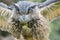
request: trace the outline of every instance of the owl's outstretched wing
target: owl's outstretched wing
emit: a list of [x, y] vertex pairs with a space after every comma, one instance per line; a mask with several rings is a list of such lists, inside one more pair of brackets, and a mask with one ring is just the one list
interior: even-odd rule
[[1, 2], [0, 1], [0, 6], [5, 8], [9, 8], [8, 7], [5, 3]]
[[7, 28], [8, 30], [7, 22], [9, 18], [9, 17], [11, 14], [12, 13], [11, 10], [8, 9], [8, 6], [2, 3], [0, 3], [0, 29], [3, 31], [8, 31]]
[[60, 15], [60, 1], [58, 1], [53, 3], [52, 3], [40, 9], [42, 9], [41, 13], [43, 14], [44, 18], [45, 17], [50, 21], [55, 20], [53, 19], [57, 19], [55, 18]]
[[[43, 7], [42, 5], [42, 9], [41, 7], [40, 11], [42, 14], [41, 16], [40, 14], [40, 19], [33, 21], [32, 20], [33, 23], [30, 22], [30, 24], [34, 24], [32, 25], [33, 34], [33, 38], [36, 40], [49, 40], [48, 36], [49, 37], [50, 28], [49, 27], [49, 23], [47, 22], [52, 21], [50, 20], [55, 18], [53, 17], [59, 16], [60, 12], [60, 1], [55, 1], [57, 2], [52, 2], [51, 4], [47, 4], [46, 6], [45, 3]], [[34, 22], [35, 22], [36, 23], [34, 23]]]

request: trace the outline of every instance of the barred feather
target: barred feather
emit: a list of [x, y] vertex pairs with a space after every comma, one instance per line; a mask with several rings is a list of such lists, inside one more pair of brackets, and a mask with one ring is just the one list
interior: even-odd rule
[[60, 15], [60, 1], [53, 3], [43, 8], [42, 12], [41, 12], [44, 16], [45, 17], [50, 21], [54, 20], [56, 17]]
[[[33, 36], [34, 36], [34, 39], [36, 39], [37, 36], [37, 40], [48, 40], [49, 28], [48, 26], [49, 26], [48, 21], [44, 17], [46, 17], [50, 21], [51, 19], [54, 19], [54, 17], [58, 16], [60, 14], [59, 10], [60, 10], [60, 5], [59, 4], [60, 4], [60, 1], [59, 2], [54, 3], [43, 8], [42, 13], [44, 15], [40, 18], [40, 20], [37, 20], [37, 23], [36, 22], [34, 26], [36, 27], [36, 30], [33, 28], [33, 25], [29, 25], [32, 26], [33, 29], [35, 30], [32, 30], [34, 35]], [[10, 28], [8, 29], [8, 26], [7, 26], [7, 20], [9, 19], [10, 15], [13, 12], [10, 10], [2, 7], [0, 7], [0, 29], [4, 29], [4, 32], [6, 30], [8, 31], [10, 29], [10, 33], [12, 33], [13, 34], [13, 36], [15, 36], [19, 38], [20, 37], [20, 24], [18, 23], [19, 26], [17, 27], [15, 25], [10, 25], [11, 29]], [[25, 33], [23, 32], [23, 34], [27, 35], [25, 33], [26, 33], [26, 30]], [[29, 29], [27, 29], [28, 31], [31, 31]], [[34, 33], [37, 33], [37, 35], [34, 34]], [[28, 40], [27, 37], [26, 38]], [[30, 34], [28, 35], [29, 36]], [[45, 16], [43, 17], [43, 16]], [[37, 24], [37, 25], [36, 25]], [[12, 27], [11, 26], [12, 26]], [[31, 28], [30, 28], [31, 29]], [[36, 31], [36, 32], [35, 32]]]
[[7, 21], [11, 13], [11, 10], [10, 10], [6, 8], [4, 8], [0, 6], [0, 29], [5, 31], [7, 28]]

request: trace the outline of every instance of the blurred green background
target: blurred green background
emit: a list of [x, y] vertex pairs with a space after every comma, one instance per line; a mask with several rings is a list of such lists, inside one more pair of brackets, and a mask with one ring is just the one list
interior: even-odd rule
[[[50, 24], [51, 30], [50, 37], [48, 37], [52, 40], [60, 40], [60, 18], [58, 16], [57, 19], [51, 22]], [[20, 0], [0, 0], [0, 2], [3, 2], [9, 5], [13, 4], [14, 2], [18, 2]], [[9, 33], [8, 32], [0, 31], [0, 35], [5, 36], [7, 36]], [[45, 0], [27, 0], [28, 1], [41, 2], [47, 1]], [[25, 1], [26, 0], [21, 0], [21, 1]]]

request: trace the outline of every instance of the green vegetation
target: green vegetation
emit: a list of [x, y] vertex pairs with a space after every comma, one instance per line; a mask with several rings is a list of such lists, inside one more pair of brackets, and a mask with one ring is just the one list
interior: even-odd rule
[[60, 40], [60, 18], [58, 18], [55, 20], [50, 24], [51, 28], [50, 39], [53, 40]]

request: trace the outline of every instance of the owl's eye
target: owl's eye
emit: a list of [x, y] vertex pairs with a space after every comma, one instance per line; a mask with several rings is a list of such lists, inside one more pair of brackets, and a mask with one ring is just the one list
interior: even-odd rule
[[28, 9], [27, 15], [31, 13], [31, 9]]
[[35, 7], [35, 5], [33, 6], [31, 6], [28, 10], [27, 14], [31, 13]]

